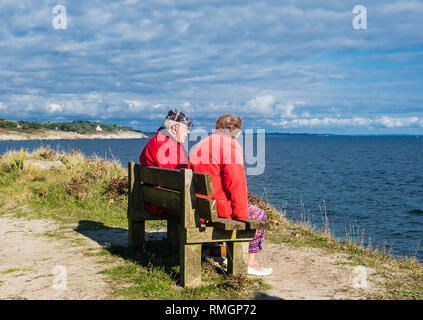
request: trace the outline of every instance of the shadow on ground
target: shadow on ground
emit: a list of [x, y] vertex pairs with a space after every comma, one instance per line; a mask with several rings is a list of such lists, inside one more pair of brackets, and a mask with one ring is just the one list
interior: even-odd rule
[[[80, 220], [77, 227], [74, 230], [95, 241], [102, 246], [106, 245], [119, 246], [128, 246], [128, 230], [123, 228], [114, 228], [106, 226], [103, 223], [94, 221], [86, 220]], [[145, 235], [146, 240], [149, 241], [161, 240], [166, 239], [166, 232], [146, 232]]]
[[257, 293], [254, 297], [254, 300], [284, 300], [278, 297], [269, 295], [265, 293], [259, 292], [261, 293]]
[[[100, 245], [112, 255], [116, 256], [128, 261], [134, 262], [148, 269], [159, 268], [172, 277], [178, 286], [180, 284], [179, 255], [177, 250], [172, 244], [167, 241], [166, 232], [146, 232], [145, 236], [146, 240], [141, 249], [135, 249], [128, 246], [128, 230], [121, 228], [114, 228], [106, 226], [100, 222], [85, 220], [80, 220], [77, 227], [73, 230], [96, 242]], [[237, 281], [237, 277], [226, 276], [225, 270], [221, 267], [219, 263], [214, 262], [209, 257], [203, 256], [203, 260], [207, 260], [216, 272], [229, 280], [221, 285], [222, 287]], [[271, 296], [264, 293], [257, 293], [254, 298], [260, 300], [279, 299]]]
[[142, 266], [149, 268], [156, 267], [162, 268], [167, 273], [178, 279], [180, 274], [175, 274], [175, 266], [178, 266], [179, 258], [176, 251], [171, 244], [167, 241], [166, 232], [146, 232], [146, 240], [142, 248], [138, 249], [128, 247], [128, 230], [121, 228], [114, 228], [106, 226], [100, 222], [85, 220], [80, 220], [77, 227], [74, 230], [96, 242], [111, 254], [132, 262], [136, 262]]

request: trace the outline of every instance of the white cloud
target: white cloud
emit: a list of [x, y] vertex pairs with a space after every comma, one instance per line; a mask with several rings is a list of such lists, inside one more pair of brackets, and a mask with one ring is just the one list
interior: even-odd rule
[[289, 120], [283, 119], [279, 121], [269, 120], [266, 122], [274, 126], [279, 126], [285, 128], [292, 128], [323, 127], [321, 128], [330, 127], [364, 127], [371, 128], [375, 126], [390, 128], [412, 127], [418, 125], [423, 127], [423, 117], [419, 122], [419, 117], [398, 118], [383, 116], [384, 117], [376, 118], [355, 117], [349, 118], [334, 118], [330, 117], [318, 118], [301, 118]]
[[386, 116], [384, 116], [377, 120], [377, 122], [389, 128], [400, 127], [408, 127], [412, 125], [417, 124], [419, 120], [420, 119], [416, 117], [400, 118], [393, 118]]
[[[259, 96], [249, 100], [246, 104], [247, 108], [246, 113], [252, 114], [259, 113], [265, 116], [277, 116], [281, 118], [295, 118], [299, 116], [294, 112], [295, 107], [300, 105], [304, 105], [304, 101], [289, 101], [285, 103], [281, 103], [277, 101], [275, 97], [271, 95], [265, 95], [263, 96]], [[309, 117], [309, 112], [307, 111], [302, 113], [302, 117]]]
[[5, 105], [1, 102], [0, 103], [0, 110], [7, 110], [7, 106]]
[[275, 109], [280, 112], [281, 112], [281, 117], [288, 118], [292, 118], [297, 116], [293, 113], [293, 111], [295, 107], [294, 103], [290, 102], [289, 103], [283, 104], [278, 104]]
[[182, 34], [186, 32], [190, 26], [190, 24], [185, 21], [181, 20], [180, 20], [175, 23], [176, 30], [177, 30], [179, 34]]
[[60, 104], [52, 103], [47, 106], [47, 111], [50, 113], [58, 112], [62, 112], [63, 111], [63, 107]]
[[275, 98], [273, 96], [269, 95], [264, 95], [266, 96], [262, 96], [256, 97], [248, 101], [247, 105], [248, 109], [251, 113], [272, 114], [274, 111], [273, 107], [275, 102]]
[[127, 104], [130, 109], [135, 109], [142, 110], [145, 106], [145, 102], [137, 100], [125, 100], [124, 102]]
[[397, 14], [403, 11], [423, 13], [423, 5], [421, 2], [410, 0], [412, 1], [396, 1], [392, 3], [388, 3], [385, 5], [381, 6], [381, 12], [385, 14]]

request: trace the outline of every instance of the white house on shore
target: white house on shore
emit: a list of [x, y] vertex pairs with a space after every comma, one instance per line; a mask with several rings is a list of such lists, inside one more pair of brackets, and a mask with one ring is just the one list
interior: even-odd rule
[[96, 130], [98, 132], [102, 132], [102, 127], [101, 129], [100, 125], [97, 125]]

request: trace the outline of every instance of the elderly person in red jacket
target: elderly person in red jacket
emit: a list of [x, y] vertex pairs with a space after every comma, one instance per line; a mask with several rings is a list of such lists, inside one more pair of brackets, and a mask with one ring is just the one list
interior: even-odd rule
[[[153, 136], [144, 148], [140, 155], [139, 160], [142, 165], [149, 166], [153, 166], [171, 169], [176, 169], [187, 168], [188, 162], [188, 156], [183, 144], [187, 135], [190, 134], [189, 127], [193, 127], [193, 125], [189, 118], [183, 113], [176, 109], [172, 109], [168, 113], [161, 128], [160, 128], [155, 136]], [[164, 208], [149, 204], [145, 204], [145, 208], [153, 214], [158, 215], [162, 214], [165, 210]]]
[[[250, 204], [248, 200], [247, 189], [242, 147], [236, 140], [240, 135], [242, 127], [242, 118], [229, 114], [225, 114], [218, 118], [216, 122], [216, 132], [199, 142], [194, 148], [191, 153], [189, 167], [196, 172], [208, 173], [211, 175], [214, 194], [211, 198], [215, 200], [219, 217], [230, 219], [245, 219], [252, 218], [266, 221], [266, 216], [265, 212], [257, 207]], [[248, 273], [254, 275], [270, 275], [273, 269], [261, 267], [257, 260], [257, 252], [261, 251], [264, 238], [264, 230], [259, 228], [254, 239], [250, 241], [248, 263]]]

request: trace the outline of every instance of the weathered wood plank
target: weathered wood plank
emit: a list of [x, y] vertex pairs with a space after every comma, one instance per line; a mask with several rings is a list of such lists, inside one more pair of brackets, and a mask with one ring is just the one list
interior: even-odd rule
[[129, 162], [128, 165], [128, 198], [127, 217], [129, 220], [130, 216], [131, 218], [134, 208], [132, 200], [133, 198], [134, 180], [135, 182], [134, 175], [134, 171], [135, 163], [133, 162]]
[[219, 218], [214, 221], [211, 224], [217, 228], [224, 230], [245, 230], [246, 228], [246, 224], [242, 222], [229, 219]]
[[180, 170], [171, 169], [154, 167], [150, 166], [143, 166], [137, 164], [136, 167], [139, 170], [137, 171], [138, 177], [137, 175], [138, 180], [146, 184], [159, 185], [163, 187], [175, 190], [181, 190], [180, 177]]
[[233, 220], [245, 223], [247, 229], [264, 229], [268, 227], [268, 222], [255, 219], [235, 219]]
[[227, 258], [228, 262], [227, 269], [230, 274], [242, 274], [246, 275], [248, 271], [248, 255], [249, 241], [244, 241], [242, 242], [227, 242]]
[[218, 217], [216, 205], [216, 201], [212, 199], [203, 198], [201, 197], [197, 197], [197, 207], [198, 213], [200, 218], [207, 220], [211, 222], [217, 221]]
[[137, 248], [141, 248], [145, 240], [145, 222], [143, 221], [135, 221], [129, 218], [128, 223], [128, 244], [130, 247]]
[[180, 279], [183, 286], [195, 287], [201, 285], [201, 244], [187, 244], [181, 243], [180, 250]]
[[141, 191], [141, 185], [138, 177], [138, 173], [140, 168], [141, 167], [133, 162], [132, 161], [131, 165], [133, 168], [132, 178], [133, 182], [133, 188], [131, 194], [131, 205], [133, 208], [135, 210], [139, 208], [144, 208], [144, 203]]
[[175, 213], [181, 211], [180, 205], [181, 203], [181, 196], [180, 192], [170, 190], [146, 185], [141, 185], [141, 188], [143, 199], [146, 203], [154, 204], [168, 209]]
[[196, 194], [206, 195], [208, 196], [213, 195], [213, 187], [212, 182], [211, 175], [207, 173], [202, 173], [194, 172], [193, 179], [194, 186]]
[[179, 210], [182, 214], [182, 225], [186, 228], [190, 228], [194, 227], [199, 226], [198, 214], [194, 214], [193, 201], [192, 196], [196, 197], [195, 196], [192, 186], [192, 178], [193, 174], [192, 170], [188, 169], [180, 169], [180, 180], [183, 187], [180, 193], [180, 208]]
[[201, 229], [199, 228], [189, 228], [184, 230], [185, 236], [181, 239], [187, 243], [195, 243], [212, 242], [235, 241], [247, 241], [252, 240], [256, 233], [256, 230], [226, 230], [218, 229], [214, 227], [206, 227]]
[[174, 214], [167, 210], [162, 214], [160, 215], [154, 215], [149, 212], [150, 211], [144, 210], [139, 210], [137, 209], [133, 211], [133, 215], [131, 217], [132, 219], [137, 221], [148, 220], [172, 220], [179, 221], [180, 219], [180, 215], [178, 215]]
[[128, 245], [131, 247], [138, 248], [142, 247], [145, 240], [145, 221], [137, 221], [132, 219], [135, 211], [136, 206], [143, 202], [136, 196], [135, 179], [135, 162], [128, 162], [128, 207], [127, 211], [128, 225]]

